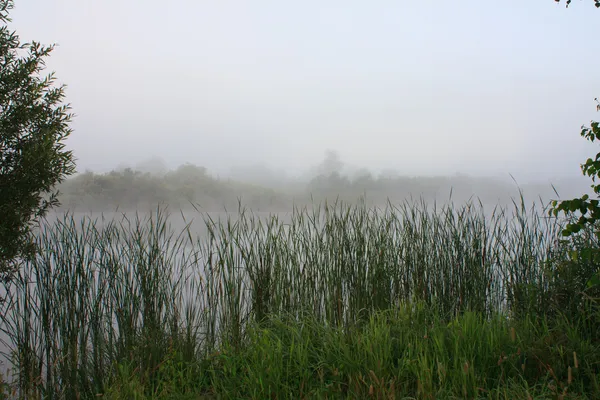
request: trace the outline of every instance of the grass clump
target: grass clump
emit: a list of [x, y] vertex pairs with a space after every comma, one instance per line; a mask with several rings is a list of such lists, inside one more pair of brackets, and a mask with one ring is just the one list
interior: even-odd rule
[[188, 224], [182, 232], [174, 232], [165, 213], [160, 210], [149, 216], [107, 221], [66, 217], [43, 227], [38, 237], [39, 256], [26, 264], [7, 292], [3, 313], [3, 330], [10, 340], [17, 396], [32, 398], [232, 398], [591, 398], [599, 395], [598, 313], [594, 292], [585, 288], [585, 275], [598, 266], [581, 264], [569, 255], [579, 247], [597, 246], [593, 235], [582, 236], [579, 242], [556, 241], [563, 222], [546, 218], [544, 208], [526, 209], [521, 201], [512, 211], [498, 208], [487, 214], [480, 205], [429, 207], [424, 203], [407, 203], [375, 210], [362, 205], [326, 204], [310, 209], [296, 209], [286, 221], [276, 216], [260, 218], [243, 210], [223, 221], [204, 216], [207, 236], [195, 237]]
[[131, 398], [136, 395], [140, 398], [216, 398], [295, 399], [299, 398], [456, 399], [574, 398], [591, 399], [600, 395], [597, 387], [600, 347], [587, 345], [577, 336], [572, 336], [565, 332], [573, 327], [573, 322], [562, 321], [551, 328], [544, 322], [524, 320], [516, 324], [499, 315], [487, 319], [479, 313], [467, 312], [447, 323], [439, 319], [437, 311], [424, 307], [407, 307], [374, 313], [365, 323], [349, 330], [325, 325], [311, 317], [273, 316], [260, 324], [250, 323], [241, 347], [224, 344], [219, 352], [203, 360], [204, 366], [196, 364], [197, 372], [190, 373], [190, 364], [173, 364], [171, 359], [162, 367], [165, 383], [151, 391], [139, 382], [137, 373], [126, 375], [111, 388], [119, 395], [111, 398]]

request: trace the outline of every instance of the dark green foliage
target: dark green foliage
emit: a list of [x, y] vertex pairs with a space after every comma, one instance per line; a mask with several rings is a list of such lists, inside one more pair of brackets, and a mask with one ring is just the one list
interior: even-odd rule
[[[585, 225], [589, 224], [593, 225], [600, 220], [600, 200], [596, 199], [590, 199], [588, 195], [584, 195], [580, 198], [576, 198], [571, 200], [558, 201], [554, 201], [552, 211], [555, 216], [562, 212], [567, 214], [579, 212], [580, 216], [577, 220], [568, 224], [563, 232], [563, 236], [570, 236], [579, 232]], [[600, 176], [600, 153], [597, 153], [594, 159], [588, 158], [585, 163], [581, 165], [583, 174], [590, 177], [594, 183], [591, 186], [595, 194], [600, 194], [600, 183], [596, 183], [596, 179]], [[592, 121], [590, 127], [583, 126], [580, 135], [590, 142], [594, 142], [600, 139], [600, 123], [596, 121]], [[598, 104], [596, 109], [600, 111], [600, 102], [595, 99]]]
[[21, 44], [17, 35], [8, 29], [8, 12], [13, 6], [12, 0], [0, 0], [0, 86], [0, 272], [5, 277], [16, 265], [16, 259], [33, 254], [33, 248], [29, 234], [36, 219], [45, 214], [49, 208], [58, 204], [54, 186], [75, 170], [71, 152], [65, 150], [64, 141], [71, 132], [68, 126], [72, 116], [69, 112], [70, 106], [63, 104], [64, 86], [55, 86], [55, 75], [42, 76], [46, 59], [52, 51], [52, 46], [43, 46], [36, 42]]
[[[587, 225], [593, 227], [596, 238], [600, 240], [600, 200], [591, 198], [586, 194], [579, 198], [561, 201], [553, 201], [550, 212], [555, 216], [562, 212], [572, 217], [570, 221], [562, 232], [562, 236], [573, 238], [573, 241], [580, 243], [578, 237]], [[579, 246], [578, 251], [572, 253], [572, 261], [568, 264], [572, 269], [574, 265], [585, 267], [577, 272], [585, 277], [588, 287], [600, 287], [600, 251], [595, 247], [583, 247]], [[596, 195], [600, 194], [600, 184], [596, 180], [600, 175], [600, 152], [593, 159], [589, 157], [581, 167], [583, 174], [590, 177], [593, 183], [591, 187]], [[583, 126], [580, 135], [592, 143], [600, 139], [600, 122], [592, 121], [590, 127]], [[597, 110], [600, 111], [600, 103], [596, 98]], [[573, 217], [578, 214], [578, 218]]]

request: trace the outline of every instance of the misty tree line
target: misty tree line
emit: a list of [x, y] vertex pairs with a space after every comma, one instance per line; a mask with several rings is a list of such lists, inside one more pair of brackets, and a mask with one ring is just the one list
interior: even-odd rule
[[96, 173], [88, 171], [68, 180], [60, 186], [62, 208], [72, 210], [97, 211], [112, 210], [117, 207], [125, 209], [153, 209], [159, 204], [167, 204], [179, 208], [190, 207], [190, 204], [198, 204], [211, 209], [227, 207], [232, 208], [237, 206], [237, 199], [241, 197], [248, 198], [253, 206], [275, 206], [275, 191], [250, 185], [217, 179], [210, 176], [205, 168], [191, 164], [184, 164], [175, 170], [159, 175], [127, 168], [106, 173]]
[[[196, 205], [207, 211], [237, 210], [239, 204], [255, 209], [268, 211], [289, 210], [295, 204], [309, 204], [315, 202], [339, 200], [352, 203], [366, 198], [367, 203], [382, 205], [388, 201], [399, 203], [411, 198], [418, 199], [444, 201], [451, 199], [458, 202], [477, 199], [491, 206], [510, 203], [512, 197], [519, 196], [519, 187], [515, 184], [490, 178], [479, 178], [464, 176], [430, 177], [408, 177], [391, 171], [375, 176], [368, 170], [362, 168], [350, 174], [336, 152], [328, 151], [323, 161], [310, 170], [308, 178], [304, 179], [258, 183], [250, 179], [220, 178], [211, 175], [207, 168], [188, 163], [171, 170], [155, 159], [141, 164], [136, 168], [126, 167], [117, 168], [107, 173], [85, 172], [69, 179], [59, 187], [62, 209], [76, 211], [108, 211], [117, 209], [134, 210], [153, 209], [159, 204], [166, 204], [175, 208], [189, 208]], [[525, 185], [522, 189], [537, 196], [541, 195], [549, 199], [554, 194], [550, 185], [544, 187]]]

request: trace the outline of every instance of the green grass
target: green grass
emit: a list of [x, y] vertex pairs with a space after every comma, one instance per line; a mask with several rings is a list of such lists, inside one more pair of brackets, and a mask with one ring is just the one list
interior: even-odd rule
[[29, 398], [146, 398], [497, 398], [600, 398], [599, 314], [593, 291], [586, 290], [586, 280], [598, 267], [569, 259], [570, 251], [599, 244], [593, 235], [585, 234], [570, 244], [557, 241], [563, 222], [545, 217], [543, 206], [526, 209], [522, 201], [509, 210], [498, 208], [486, 217], [478, 204], [435, 208], [418, 202], [382, 209], [336, 204], [295, 210], [289, 223], [276, 218], [261, 219], [242, 209], [238, 217], [219, 221], [204, 215], [208, 236], [196, 239], [188, 226], [181, 232], [172, 231], [167, 214], [159, 210], [150, 217], [110, 221], [76, 220], [69, 216], [45, 226], [38, 237], [39, 256], [25, 265], [2, 306], [3, 328], [12, 341], [16, 395]]
[[[278, 316], [267, 320], [261, 326], [249, 325], [242, 347], [223, 346], [221, 351], [195, 364], [180, 363], [176, 352], [159, 368], [159, 377], [152, 391], [139, 398], [247, 398], [266, 399], [333, 398], [420, 398], [424, 399], [461, 398], [513, 399], [518, 398], [597, 398], [600, 394], [597, 387], [600, 348], [586, 343], [581, 337], [563, 331], [570, 323], [550, 329], [530, 320], [514, 324], [499, 316], [484, 318], [480, 314], [468, 312], [448, 323], [439, 319], [437, 312], [424, 307], [402, 307], [394, 311], [376, 313], [362, 326], [347, 331], [326, 325], [309, 317], [300, 318]], [[109, 398], [129, 398], [149, 387], [148, 380], [130, 371], [113, 385]]]

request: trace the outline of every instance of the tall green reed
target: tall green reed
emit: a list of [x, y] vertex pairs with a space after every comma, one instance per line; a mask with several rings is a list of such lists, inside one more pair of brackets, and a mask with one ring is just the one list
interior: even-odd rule
[[334, 202], [307, 208], [295, 208], [286, 222], [277, 216], [262, 218], [240, 207], [239, 212], [224, 219], [202, 215], [208, 234], [195, 238], [189, 224], [177, 233], [169, 223], [169, 215], [160, 209], [149, 216], [109, 220], [77, 219], [70, 215], [44, 226], [38, 237], [39, 255], [25, 266], [8, 292], [4, 313], [4, 329], [11, 341], [21, 392], [31, 396], [79, 398], [102, 393], [114, 377], [117, 365], [125, 365], [147, 379], [146, 386], [157, 385], [160, 363], [173, 350], [188, 360], [210, 355], [224, 343], [240, 347], [245, 343], [245, 329], [249, 323], [268, 321], [270, 314], [295, 315], [299, 320], [308, 313], [315, 321], [344, 329], [366, 323], [375, 311], [393, 309], [403, 304], [427, 304], [449, 320], [469, 310], [491, 316], [501, 312], [533, 312], [543, 314], [549, 305], [547, 261], [551, 257], [566, 257], [569, 248], [558, 247], [554, 240], [561, 228], [561, 221], [546, 218], [542, 204], [526, 210], [523, 199], [510, 210], [498, 207], [487, 215], [481, 204], [471, 203], [458, 207], [452, 204], [440, 206], [417, 202], [378, 208]]

